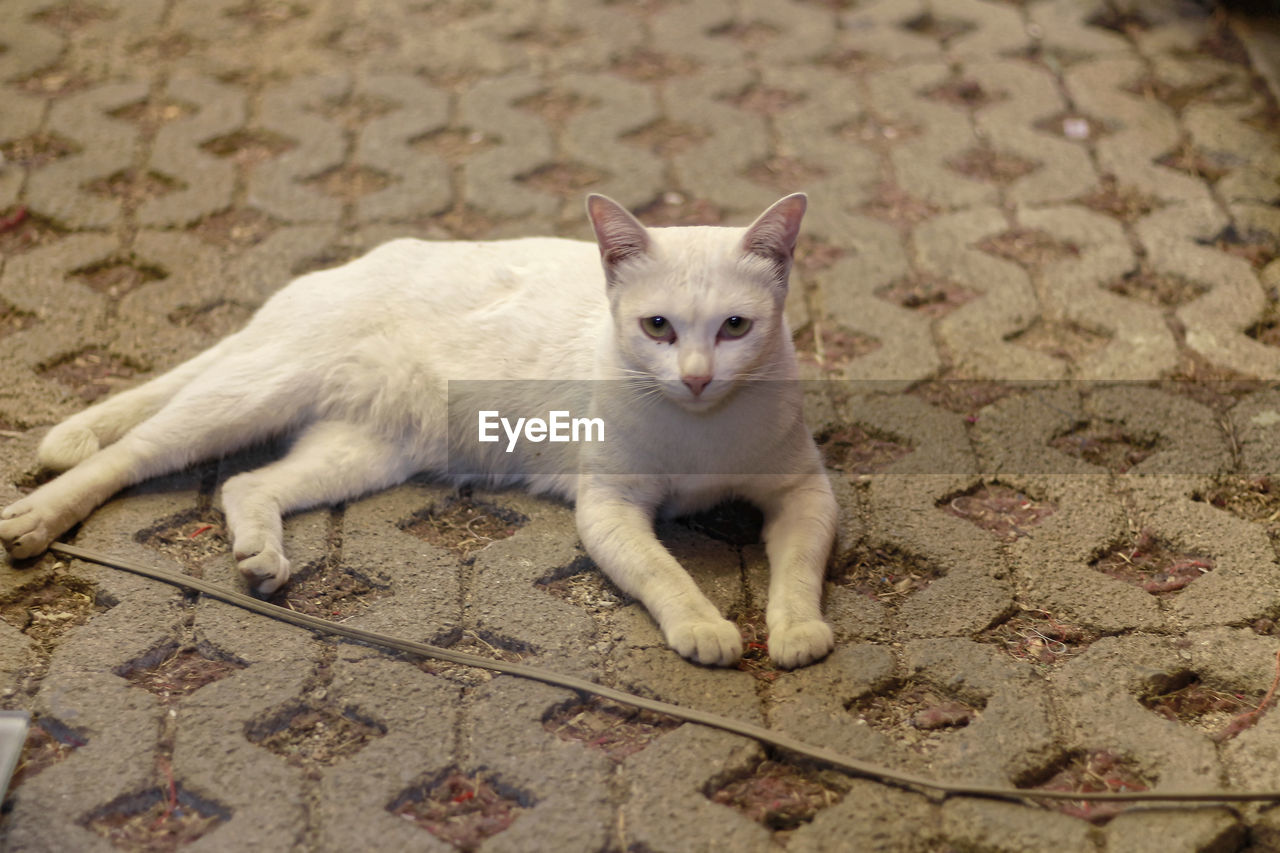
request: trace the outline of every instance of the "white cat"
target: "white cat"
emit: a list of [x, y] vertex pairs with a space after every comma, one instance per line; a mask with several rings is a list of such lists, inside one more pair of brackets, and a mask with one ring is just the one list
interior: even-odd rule
[[[14, 558], [32, 557], [119, 490], [133, 483], [284, 433], [297, 437], [283, 459], [227, 480], [221, 497], [240, 570], [264, 593], [287, 582], [291, 567], [282, 550], [282, 514], [357, 497], [428, 470], [458, 482], [476, 475], [493, 486], [519, 482], [575, 502], [578, 531], [589, 555], [620, 588], [645, 604], [676, 652], [704, 664], [730, 665], [741, 655], [742, 639], [655, 536], [654, 516], [688, 513], [736, 496], [760, 506], [771, 573], [767, 618], [770, 656], [780, 667], [797, 667], [825, 656], [834, 640], [820, 613], [822, 580], [836, 525], [836, 502], [811, 435], [803, 422], [795, 356], [783, 311], [794, 247], [807, 199], [799, 193], [776, 202], [747, 229], [704, 226], [647, 229], [615, 201], [593, 194], [586, 203], [598, 243], [548, 238], [487, 242], [393, 241], [344, 266], [302, 276], [268, 300], [244, 329], [169, 372], [67, 419], [47, 433], [37, 452], [42, 465], [66, 472], [0, 512], [0, 540]], [[546, 417], [543, 379], [585, 380], [566, 384], [572, 405], [604, 424], [605, 442], [542, 442], [479, 442], [477, 429], [450, 430], [450, 419], [488, 404], [477, 397], [486, 384], [448, 381], [505, 379], [502, 417]]]

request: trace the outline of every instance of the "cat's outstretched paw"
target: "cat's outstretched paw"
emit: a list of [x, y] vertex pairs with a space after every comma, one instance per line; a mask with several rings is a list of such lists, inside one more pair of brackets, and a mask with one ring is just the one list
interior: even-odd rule
[[672, 649], [684, 657], [702, 664], [725, 666], [733, 665], [742, 655], [742, 639], [736, 624], [722, 618], [698, 620], [689, 620], [671, 628], [666, 638]]
[[65, 528], [59, 526], [57, 520], [42, 512], [39, 505], [29, 498], [24, 498], [0, 511], [0, 543], [13, 558], [23, 559], [35, 556], [45, 551], [49, 545]]
[[277, 550], [269, 547], [255, 553], [243, 557], [237, 549], [236, 555], [239, 569], [249, 583], [260, 593], [266, 595], [276, 591], [288, 581], [291, 575], [291, 563]]
[[768, 641], [768, 650], [770, 658], [774, 664], [783, 669], [791, 669], [811, 663], [823, 657], [830, 652], [834, 645], [834, 638], [832, 630], [824, 621], [814, 619], [776, 629], [771, 629]]

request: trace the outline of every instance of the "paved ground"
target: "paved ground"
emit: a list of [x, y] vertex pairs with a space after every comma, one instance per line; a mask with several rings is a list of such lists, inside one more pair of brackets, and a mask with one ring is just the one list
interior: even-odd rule
[[[279, 601], [361, 625], [565, 671], [770, 726], [875, 762], [951, 778], [1020, 785], [1280, 788], [1280, 713], [1249, 715], [1273, 680], [1279, 642], [1280, 392], [1262, 382], [1280, 374], [1280, 112], [1260, 75], [1277, 72], [1261, 31], [1241, 42], [1224, 19], [1188, 3], [1081, 0], [457, 0], [384, 2], [241, 0], [5, 0], [0, 9], [0, 502], [40, 483], [32, 452], [46, 427], [92, 400], [192, 355], [238, 325], [291, 274], [339, 262], [393, 235], [470, 238], [548, 233], [586, 237], [581, 196], [602, 190], [656, 222], [744, 222], [782, 193], [805, 188], [813, 197], [790, 310], [814, 389], [812, 422], [828, 451], [844, 515], [826, 600], [839, 645], [820, 665], [780, 674], [753, 647], [740, 670], [703, 670], [666, 651], [645, 613], [597, 576], [577, 545], [569, 508], [512, 494], [457, 496], [424, 482], [289, 522], [299, 579]], [[615, 850], [1223, 851], [1280, 849], [1280, 813], [1253, 807], [1072, 813], [960, 798], [944, 802], [780, 760], [743, 739], [587, 702], [560, 690], [336, 643], [118, 572], [47, 557], [0, 572], [0, 681], [4, 706], [30, 709], [39, 722], [1, 828], [9, 850], [173, 849], [352, 849]], [[137, 488], [96, 513], [74, 536], [79, 544], [237, 584], [216, 506], [218, 484], [256, 459], [243, 456]], [[671, 547], [751, 639], [759, 629], [765, 568], [749, 515], [730, 511], [661, 530]]]

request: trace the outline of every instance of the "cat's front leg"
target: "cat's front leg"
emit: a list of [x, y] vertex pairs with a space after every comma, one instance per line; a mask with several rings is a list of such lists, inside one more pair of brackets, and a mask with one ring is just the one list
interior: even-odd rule
[[771, 571], [766, 619], [769, 631], [768, 648], [770, 657], [776, 665], [788, 669], [808, 664], [825, 656], [834, 646], [833, 632], [821, 616], [821, 601], [826, 564], [834, 537], [838, 508], [825, 473], [816, 472], [794, 486], [764, 495], [757, 501], [766, 516], [763, 533]]
[[725, 619], [657, 538], [653, 528], [653, 508], [636, 503], [625, 495], [606, 486], [586, 486], [578, 493], [576, 516], [579, 533], [586, 550], [601, 569], [625, 592], [643, 603], [658, 624], [669, 646], [682, 656], [703, 664], [728, 666], [741, 657], [742, 641], [737, 625]]

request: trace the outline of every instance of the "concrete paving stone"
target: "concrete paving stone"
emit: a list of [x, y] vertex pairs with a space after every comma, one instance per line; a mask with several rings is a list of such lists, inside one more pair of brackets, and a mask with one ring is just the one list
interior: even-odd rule
[[865, 217], [838, 216], [848, 227], [843, 241], [852, 247], [849, 254], [815, 276], [817, 289], [810, 301], [818, 320], [874, 339], [877, 347], [828, 371], [831, 381], [916, 380], [928, 377], [938, 369], [941, 361], [932, 339], [929, 318], [880, 297], [877, 292], [910, 275], [909, 265], [899, 236], [893, 226]]
[[326, 103], [338, 101], [351, 92], [352, 80], [348, 74], [333, 73], [324, 75], [300, 77], [291, 82], [269, 87], [262, 93], [257, 121], [264, 130], [279, 134], [296, 143], [295, 147], [260, 165], [251, 175], [248, 187], [248, 200], [250, 205], [286, 221], [299, 223], [332, 221], [340, 214], [341, 202], [305, 181], [341, 165], [347, 151], [341, 126], [316, 112]]
[[959, 729], [943, 732], [928, 754], [928, 770], [949, 781], [1009, 786], [1039, 771], [1056, 746], [1051, 697], [1042, 680], [1027, 663], [1016, 661], [992, 645], [950, 638], [918, 640], [904, 644], [903, 667], [907, 683], [926, 685], [943, 691], [950, 697], [976, 708], [975, 718]]
[[1044, 231], [1077, 248], [1064, 259], [1053, 261], [1040, 271], [1041, 283], [1039, 294], [1044, 315], [1071, 322], [1082, 328], [1104, 332], [1107, 339], [1102, 347], [1076, 360], [1074, 375], [1080, 379], [1153, 379], [1175, 369], [1178, 349], [1162, 313], [1157, 307], [1133, 302], [1106, 288], [1136, 269], [1137, 263], [1127, 238], [1119, 224], [1111, 218], [1076, 207], [1047, 208], [1020, 208], [1017, 217], [1020, 226]]
[[1030, 22], [1037, 27], [1037, 38], [1043, 49], [1069, 56], [1084, 55], [1132, 54], [1133, 47], [1120, 33], [1101, 27], [1089, 25], [1089, 21], [1109, 10], [1106, 0], [1046, 0], [1028, 5], [1027, 12]]
[[916, 261], [924, 272], [945, 278], [983, 295], [961, 306], [937, 322], [936, 329], [940, 346], [949, 352], [959, 377], [994, 376], [1007, 381], [1062, 378], [1066, 372], [1065, 362], [1048, 354], [1024, 348], [1009, 340], [1032, 325], [1039, 310], [1030, 279], [1022, 267], [976, 248], [976, 243], [1009, 230], [1007, 219], [995, 208], [983, 207], [941, 216], [917, 226], [915, 233]]
[[19, 683], [19, 676], [22, 669], [34, 661], [35, 647], [26, 634], [7, 623], [0, 624], [0, 699], [7, 699], [13, 695]]
[[1163, 103], [1143, 93], [1142, 86], [1146, 68], [1137, 58], [1107, 56], [1070, 66], [1064, 73], [1064, 82], [1068, 96], [1081, 113], [1103, 123], [1109, 132], [1094, 144], [1099, 170], [1115, 175], [1123, 184], [1164, 201], [1202, 203], [1210, 197], [1208, 187], [1191, 176], [1159, 164], [1157, 160], [1174, 151], [1183, 132], [1173, 111]]
[[1177, 309], [1176, 316], [1186, 327], [1186, 345], [1211, 362], [1243, 374], [1263, 378], [1276, 375], [1280, 365], [1280, 350], [1266, 345], [1246, 334], [1246, 330], [1259, 320], [1267, 300], [1257, 277], [1246, 260], [1209, 246], [1229, 223], [1214, 207], [1179, 205], [1154, 213], [1136, 226], [1136, 232], [1148, 251], [1148, 262], [1152, 269], [1211, 284], [1212, 289], [1196, 300]]
[[[521, 9], [524, 14], [532, 14], [530, 23], [506, 37], [505, 49], [511, 53], [511, 42], [523, 46], [529, 67], [549, 74], [574, 73], [606, 67], [622, 53], [636, 49], [646, 42], [645, 28], [636, 24], [649, 11], [644, 8], [634, 8], [627, 4], [603, 4], [595, 0], [567, 0], [547, 4], [536, 10]], [[599, 38], [600, 33], [610, 33], [610, 39]], [[511, 20], [509, 15], [506, 24], [510, 28]]]
[[56, 31], [31, 20], [33, 16], [53, 4], [52, 0], [17, 0], [9, 7], [4, 34], [0, 41], [6, 48], [0, 52], [0, 78], [6, 82], [18, 80], [52, 65], [63, 51], [65, 41]]
[[886, 736], [865, 723], [849, 706], [858, 700], [892, 687], [898, 675], [898, 665], [890, 649], [882, 644], [844, 642], [837, 645], [821, 667], [802, 668], [779, 676], [772, 686], [768, 714], [770, 728], [812, 744], [823, 746], [866, 761], [884, 764], [900, 764], [909, 757]]
[[558, 707], [577, 698], [572, 692], [543, 685], [532, 685], [504, 676], [479, 687], [471, 711], [471, 758], [474, 765], [527, 795], [530, 807], [517, 818], [520, 832], [501, 833], [486, 843], [486, 849], [515, 851], [547, 849], [593, 851], [605, 848], [612, 837], [616, 810], [603, 793], [609, 791], [615, 777], [614, 762], [584, 744], [566, 741], [544, 728], [543, 721]]
[[109, 114], [145, 98], [149, 89], [147, 82], [106, 83], [59, 99], [51, 108], [47, 124], [50, 131], [75, 143], [78, 151], [35, 172], [29, 177], [28, 192], [33, 211], [71, 228], [106, 228], [119, 224], [123, 214], [121, 200], [108, 190], [109, 180], [133, 166], [139, 142], [137, 129], [130, 122]]
[[456, 556], [421, 540], [402, 530], [399, 525], [411, 520], [414, 514], [432, 503], [419, 487], [406, 486], [349, 504], [341, 521], [342, 541], [341, 563], [387, 584], [386, 594], [371, 599], [366, 608], [349, 619], [353, 626], [432, 643], [459, 626], [461, 618], [461, 594]]
[[193, 236], [144, 229], [134, 237], [130, 263], [147, 271], [147, 277], [160, 276], [108, 301], [109, 309], [118, 317], [127, 318], [127, 329], [104, 340], [107, 349], [139, 372], [158, 371], [193, 356], [213, 342], [191, 334], [191, 327], [176, 322], [206, 306], [225, 300], [227, 291], [225, 276], [226, 259], [222, 254]]
[[287, 9], [265, 7], [259, 10], [247, 8], [237, 0], [178, 0], [169, 11], [167, 26], [192, 40], [198, 47], [193, 61], [205, 73], [216, 76], [252, 68], [267, 71], [267, 76], [317, 74], [332, 70], [336, 58], [333, 52], [324, 49], [325, 41], [335, 33], [335, 17], [348, 7], [332, 0], [319, 0], [306, 6]]
[[565, 534], [574, 529], [570, 515], [566, 512], [556, 525], [537, 536], [538, 522], [532, 520], [512, 537], [492, 543], [475, 556], [465, 614], [478, 630], [527, 646], [538, 663], [553, 669], [589, 677], [595, 672], [596, 656], [589, 651], [596, 639], [596, 623], [585, 609], [560, 599], [537, 587], [537, 582], [551, 576], [557, 567], [567, 566], [581, 556], [572, 537]]
[[[13, 92], [0, 102], [0, 127], [5, 141], [19, 140], [34, 134], [43, 119], [44, 105], [40, 100]], [[15, 204], [26, 177], [25, 171], [15, 163], [9, 163], [0, 157], [0, 209], [7, 209]], [[0, 54], [1, 61], [5, 54]]]
[[151, 101], [162, 103], [169, 101], [196, 109], [192, 115], [172, 121], [158, 129], [147, 165], [157, 173], [174, 178], [181, 174], [180, 189], [144, 201], [137, 214], [139, 222], [148, 226], [182, 226], [191, 224], [230, 205], [235, 182], [233, 163], [206, 152], [201, 146], [241, 127], [245, 119], [246, 107], [244, 92], [205, 77], [170, 79], [161, 92], [152, 92]]
[[103, 324], [108, 308], [108, 300], [67, 275], [71, 271], [110, 258], [119, 246], [115, 238], [94, 234], [75, 234], [53, 245], [8, 258], [0, 282], [0, 298], [37, 320], [32, 326], [0, 339], [0, 357], [5, 360], [11, 380], [4, 394], [0, 394], [0, 416], [11, 423], [32, 426], [54, 423], [83, 407], [83, 401], [68, 387], [42, 375], [45, 368], [86, 348], [105, 345]]
[[711, 0], [701, 3], [673, 5], [660, 10], [648, 20], [651, 43], [661, 46], [662, 52], [692, 60], [700, 64], [713, 65], [741, 65], [744, 57], [742, 48], [731, 39], [724, 36], [735, 22], [736, 4], [726, 0]]
[[[136, 535], [172, 514], [197, 507], [199, 499], [197, 495], [198, 480], [180, 475], [154, 480], [124, 493], [101, 507], [75, 530], [69, 540], [81, 547], [99, 550], [113, 557], [158, 566], [173, 572], [183, 573], [183, 566], [164, 554], [139, 542]], [[98, 585], [99, 594], [121, 602], [146, 600], [151, 607], [170, 606], [181, 600], [181, 592], [170, 585], [117, 569], [82, 562], [85, 571]]]
[[981, 0], [957, 0], [945, 6], [945, 19], [958, 21], [966, 27], [965, 31], [945, 41], [944, 48], [949, 58], [963, 62], [971, 58], [984, 58], [994, 56], [1009, 55], [1026, 50], [1032, 42], [1019, 9], [1008, 5], [986, 3]]
[[813, 62], [827, 55], [833, 47], [837, 31], [833, 17], [829, 12], [801, 0], [744, 0], [738, 4], [738, 25], [746, 28], [761, 27], [768, 32], [763, 47], [756, 50], [756, 57], [766, 59], [771, 64]]
[[1044, 610], [1063, 622], [1106, 634], [1137, 630], [1152, 631], [1164, 630], [1169, 620], [1153, 594], [1097, 571], [1089, 564], [1109, 548], [1126, 541], [1131, 534], [1127, 517], [1118, 499], [1107, 493], [1105, 477], [1057, 476], [1042, 479], [1035, 498], [1056, 503], [1059, 508], [1027, 536], [1016, 541], [1010, 548], [1019, 605], [1024, 608]]
[[[522, 2], [518, 0], [500, 0], [479, 9], [467, 8], [465, 14], [456, 13], [465, 6], [457, 4], [437, 10], [430, 7], [419, 7], [407, 18], [415, 38], [406, 40], [406, 48], [413, 52], [412, 61], [423, 65], [430, 75], [442, 77], [480, 75], [490, 77], [531, 70], [531, 59], [527, 51], [512, 43], [518, 34], [536, 31], [540, 21], [550, 15], [545, 4]], [[610, 38], [599, 40], [611, 45], [615, 35], [624, 39], [641, 35], [639, 28], [614, 27], [601, 31], [610, 33]], [[571, 8], [558, 3], [566, 16], [571, 16]]]
[[[624, 839], [640, 849], [706, 851], [725, 849], [761, 851], [776, 849], [768, 830], [729, 807], [711, 802], [706, 792], [754, 766], [765, 757], [757, 743], [729, 734], [684, 724], [627, 760], [627, 800], [622, 807], [620, 819]], [[677, 774], [672, 772], [675, 766], [695, 769]]]
[[452, 199], [447, 165], [442, 158], [426, 156], [412, 148], [412, 141], [448, 125], [449, 95], [410, 75], [379, 75], [359, 81], [354, 91], [359, 96], [397, 102], [398, 106], [385, 115], [373, 118], [360, 131], [353, 154], [353, 163], [384, 173], [393, 181], [385, 188], [357, 200], [357, 217], [362, 221], [409, 218], [446, 210]]
[[550, 129], [535, 113], [518, 107], [519, 102], [545, 91], [547, 87], [536, 75], [518, 74], [480, 82], [463, 93], [459, 101], [459, 120], [462, 126], [497, 139], [496, 145], [469, 158], [463, 168], [464, 197], [468, 204], [497, 217], [552, 217], [558, 205], [554, 197], [523, 185], [518, 179], [553, 161], [554, 150]]
[[1194, 477], [1215, 477], [1225, 475], [1233, 466], [1232, 454], [1218, 416], [1206, 407], [1163, 387], [1134, 386], [1128, 383], [1106, 384], [1087, 388], [1086, 410], [1093, 421], [1122, 424], [1137, 436], [1158, 434], [1159, 440], [1150, 455], [1133, 465], [1126, 473], [1136, 477], [1147, 475]]
[[[660, 196], [664, 183], [663, 164], [659, 158], [638, 146], [627, 146], [625, 138], [658, 120], [659, 113], [656, 94], [652, 88], [615, 77], [586, 74], [571, 74], [557, 79], [557, 88], [584, 100], [587, 106], [571, 115], [560, 129], [563, 157], [570, 163], [580, 163], [602, 176], [596, 186], [599, 192], [630, 208], [640, 207]], [[566, 201], [578, 219], [585, 223], [579, 207], [581, 199], [576, 196]], [[617, 170], [619, 150], [626, 150], [627, 169]]]
[[855, 779], [841, 801], [819, 811], [809, 823], [803, 825], [787, 838], [786, 849], [798, 853], [812, 853], [843, 848], [876, 853], [922, 853], [936, 849], [942, 843], [939, 811], [922, 796]]
[[840, 15], [838, 49], [857, 51], [895, 65], [940, 57], [943, 48], [939, 42], [912, 29], [908, 24], [919, 20], [932, 11], [929, 5], [918, 0], [899, 2], [892, 0], [879, 0], [871, 3], [860, 4], [855, 8]]
[[176, 730], [172, 750], [172, 772], [183, 788], [231, 812], [231, 819], [219, 825], [199, 843], [209, 849], [226, 849], [262, 843], [278, 848], [289, 847], [305, 833], [308, 815], [304, 782], [306, 769], [287, 764], [284, 758], [250, 741], [245, 735], [248, 727], [298, 695], [308, 674], [295, 660], [260, 662], [202, 687], [180, 701], [168, 713], [174, 717]]
[[[870, 198], [871, 189], [879, 174], [878, 156], [871, 148], [848, 140], [841, 133], [866, 116], [866, 106], [857, 80], [837, 69], [819, 66], [800, 69], [782, 68], [766, 68], [760, 80], [766, 89], [778, 89], [799, 97], [798, 102], [779, 112], [772, 120], [777, 135], [776, 150], [780, 156], [798, 161], [817, 173], [806, 189], [847, 211], [855, 210]], [[815, 235], [811, 222], [806, 222], [806, 234]]]
[[1135, 810], [1124, 812], [1112, 820], [1105, 829], [1106, 840], [1104, 849], [1111, 851], [1132, 851], [1138, 853], [1189, 853], [1217, 849], [1239, 849], [1247, 843], [1247, 833], [1240, 820], [1226, 807], [1208, 807], [1189, 813], [1171, 813], [1163, 809]]
[[756, 680], [748, 673], [734, 669], [692, 668], [667, 648], [624, 648], [616, 650], [610, 663], [612, 676], [620, 688], [676, 704], [703, 709], [759, 724], [763, 719], [755, 689]]
[[1280, 472], [1280, 389], [1271, 388], [1245, 397], [1230, 411], [1230, 422], [1239, 445], [1241, 474], [1248, 477], [1276, 477]]
[[1280, 187], [1273, 178], [1280, 170], [1280, 145], [1273, 136], [1254, 127], [1245, 120], [1261, 108], [1261, 103], [1247, 102], [1221, 106], [1214, 104], [1191, 104], [1184, 111], [1182, 118], [1194, 146], [1206, 151], [1217, 166], [1220, 162], [1227, 172], [1215, 183], [1215, 189], [1227, 203], [1252, 202], [1268, 205], [1280, 199]]
[[[136, 63], [129, 63], [128, 58], [138, 40], [138, 34], [159, 27], [164, 15], [166, 3], [162, 0], [108, 0], [101, 4], [96, 4], [92, 14], [85, 19], [68, 22], [69, 55], [77, 57], [76, 62], [85, 68], [91, 68], [105, 77], [128, 75], [136, 68]], [[44, 10], [47, 14], [57, 8], [57, 4], [49, 4]]]
[[764, 160], [769, 155], [769, 136], [766, 121], [762, 115], [733, 105], [730, 100], [748, 91], [755, 81], [748, 70], [738, 67], [718, 67], [667, 82], [664, 97], [666, 114], [671, 120], [698, 128], [707, 135], [694, 145], [671, 156], [674, 180], [688, 189], [694, 198], [708, 201], [736, 217], [755, 216], [779, 197], [778, 191], [750, 180], [744, 175], [755, 164]]
[[1152, 694], [1169, 674], [1185, 669], [1185, 655], [1168, 638], [1138, 635], [1123, 637], [1103, 637], [1050, 675], [1055, 697], [1055, 712], [1066, 729], [1065, 740], [1068, 750], [1110, 751], [1128, 762], [1157, 789], [1170, 791], [1202, 790], [1217, 783], [1223, 769], [1215, 743], [1203, 732], [1167, 719], [1140, 704], [1140, 696]]
[[417, 784], [448, 767], [456, 746], [455, 726], [460, 688], [446, 679], [421, 672], [410, 662], [392, 660], [380, 655], [354, 659], [347, 657], [358, 648], [343, 644], [332, 667], [333, 679], [328, 689], [328, 700], [338, 708], [349, 708], [376, 721], [386, 731], [323, 772], [309, 808], [317, 847], [328, 850], [354, 849], [366, 845], [371, 834], [398, 849], [452, 849], [447, 845], [390, 810], [400, 796]]
[[204, 287], [221, 287], [220, 294], [195, 305], [201, 308], [211, 308], [221, 304], [220, 300], [256, 308], [305, 268], [339, 242], [341, 233], [331, 224], [282, 227], [248, 250], [233, 258], [226, 259], [227, 271], [218, 281], [205, 281]]
[[[1273, 790], [1280, 781], [1280, 756], [1275, 747], [1276, 738], [1280, 736], [1280, 720], [1264, 715], [1256, 724], [1240, 734], [1223, 747], [1223, 759], [1228, 768], [1227, 778], [1230, 785], [1241, 789], [1256, 790]], [[1275, 829], [1274, 818], [1265, 823], [1274, 834]]]
[[909, 559], [922, 562], [936, 577], [929, 585], [905, 598], [893, 615], [885, 616], [893, 630], [907, 637], [962, 635], [984, 629], [1012, 606], [1013, 594], [1006, 562], [1000, 554], [996, 538], [944, 510], [939, 505], [968, 488], [972, 480], [958, 473], [869, 476], [866, 493], [868, 522], [866, 546], [901, 552]]
[[[1025, 393], [1010, 396], [984, 409], [971, 434], [985, 471], [1018, 477], [1073, 474], [1103, 475], [1109, 469], [1089, 461], [1084, 454], [1088, 428], [1120, 428], [1119, 436], [1135, 448], [1142, 447], [1143, 458], [1125, 463], [1125, 472], [1134, 475], [1196, 476], [1205, 477], [1226, 473], [1232, 463], [1229, 449], [1213, 412], [1170, 389], [1129, 383], [1068, 382], [1029, 387]], [[1073, 452], [1072, 438], [1078, 434], [1082, 451]], [[1017, 424], [1017, 434], [1010, 437], [1011, 425]]]
[[[110, 673], [77, 673], [48, 677], [34, 700], [35, 713], [70, 729], [72, 736], [84, 740], [63, 761], [40, 772], [23, 785], [21, 795], [15, 795], [5, 844], [8, 849], [26, 851], [65, 849], [108, 851], [116, 849], [81, 823], [84, 819], [117, 798], [155, 787], [156, 743], [163, 711], [149, 694], [128, 686], [124, 680]], [[95, 697], [91, 704], [82, 702], [87, 691]]]
[[1280, 568], [1265, 532], [1256, 525], [1220, 510], [1205, 502], [1189, 500], [1163, 505], [1141, 514], [1141, 523], [1158, 537], [1178, 545], [1189, 553], [1209, 555], [1214, 567], [1183, 590], [1172, 601], [1168, 608], [1183, 630], [1227, 624], [1250, 624], [1275, 612], [1278, 601], [1273, 591], [1280, 582]]
[[1086, 148], [1079, 143], [1062, 138], [1037, 126], [1068, 110], [1056, 80], [1048, 69], [1018, 60], [965, 63], [964, 74], [998, 99], [977, 111], [974, 119], [976, 131], [999, 150], [1019, 156], [1035, 166], [1029, 173], [1014, 180], [1006, 190], [1008, 200], [1016, 204], [1046, 204], [1065, 201], [1087, 193], [1096, 181], [1094, 169]]
[[[897, 391], [890, 383], [866, 382], [853, 385], [855, 392], [840, 408], [841, 422], [860, 424], [909, 447], [909, 453], [877, 469], [871, 476], [892, 477], [906, 475], [957, 475], [963, 477], [975, 475], [978, 470], [963, 416], [940, 409], [913, 395]], [[862, 479], [861, 475], [854, 474], [853, 479]]]
[[1146, 25], [1133, 35], [1133, 40], [1139, 52], [1147, 56], [1156, 57], [1162, 54], [1180, 51], [1194, 51], [1200, 41], [1204, 38], [1206, 14], [1192, 8], [1177, 9], [1165, 4], [1149, 2], [1149, 0], [1139, 0], [1131, 6], [1131, 12], [1141, 16]]
[[996, 203], [999, 195], [997, 185], [966, 176], [948, 165], [978, 144], [969, 111], [961, 106], [939, 101], [927, 94], [951, 80], [953, 72], [950, 65], [929, 63], [903, 65], [867, 75], [872, 108], [891, 122], [917, 128], [918, 132], [903, 138], [891, 148], [889, 154], [896, 182], [909, 195], [942, 208], [967, 208]]
[[1094, 841], [1095, 831], [1086, 821], [1041, 809], [1033, 811], [1012, 803], [961, 798], [946, 801], [942, 807], [941, 835], [953, 846], [1003, 853], [1018, 853], [1031, 850], [1059, 850], [1090, 851], [1098, 849]]

